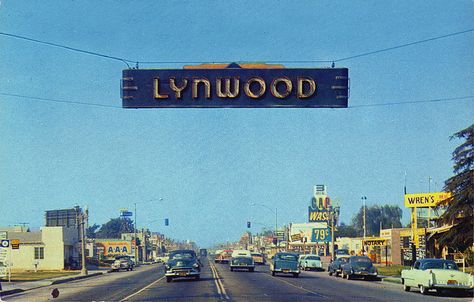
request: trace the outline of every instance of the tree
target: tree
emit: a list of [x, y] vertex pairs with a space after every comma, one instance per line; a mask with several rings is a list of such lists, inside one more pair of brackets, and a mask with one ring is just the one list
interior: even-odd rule
[[462, 139], [465, 141], [455, 149], [452, 154], [452, 159], [454, 162], [453, 172], [454, 176], [445, 181], [445, 191], [451, 192], [452, 196], [442, 203], [447, 205], [446, 210], [440, 217], [438, 221], [438, 226], [448, 225], [452, 225], [452, 228], [446, 232], [440, 234], [438, 240], [440, 244], [455, 248], [459, 251], [463, 251], [469, 248], [473, 245], [473, 225], [474, 217], [473, 213], [474, 201], [474, 124], [456, 133], [449, 139]]
[[346, 225], [346, 224], [342, 222], [337, 228], [336, 226], [335, 237], [355, 237], [357, 236], [357, 232], [355, 228], [351, 225]]
[[95, 224], [93, 225], [88, 227], [86, 231], [87, 238], [96, 238], [96, 235], [97, 231], [101, 226], [97, 224]]
[[101, 226], [100, 230], [96, 234], [97, 238], [115, 238], [120, 239], [122, 233], [134, 233], [134, 228], [133, 223], [130, 219], [126, 218], [112, 218], [111, 220]]
[[[398, 228], [402, 226], [401, 221], [402, 215], [402, 211], [399, 206], [385, 205], [382, 206], [376, 205], [366, 207], [366, 236], [380, 236], [380, 226], [387, 228]], [[363, 207], [361, 207], [359, 211], [352, 219], [352, 224], [356, 231], [358, 236], [363, 236]]]

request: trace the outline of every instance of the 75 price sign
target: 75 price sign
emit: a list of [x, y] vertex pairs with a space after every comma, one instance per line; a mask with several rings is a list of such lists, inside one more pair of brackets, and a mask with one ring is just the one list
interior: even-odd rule
[[329, 228], [313, 228], [312, 233], [312, 242], [330, 242], [331, 240], [331, 234], [329, 230]]

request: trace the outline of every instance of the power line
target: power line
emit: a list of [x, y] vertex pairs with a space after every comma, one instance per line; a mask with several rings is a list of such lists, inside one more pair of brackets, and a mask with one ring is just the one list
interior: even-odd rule
[[[144, 64], [192, 64], [213, 63], [217, 63], [217, 61], [212, 62], [198, 61], [144, 61], [132, 60], [104, 54], [93, 51], [90, 51], [68, 46], [50, 42], [44, 41], [23, 36], [4, 32], [0, 32], [0, 35], [46, 45], [86, 54], [119, 61], [123, 62], [130, 68], [129, 63]], [[288, 63], [292, 64], [305, 63], [324, 63], [339, 62], [376, 54], [402, 48], [446, 38], [468, 33], [474, 31], [474, 29], [468, 29], [466, 30], [460, 31], [438, 36], [416, 41], [381, 49], [362, 53], [342, 58], [339, 58], [331, 60], [284, 60], [278, 61], [279, 60], [264, 61], [267, 63]], [[243, 63], [246, 61], [235, 61], [238, 63]]]
[[[474, 100], [474, 95], [470, 95], [468, 96], [464, 96], [447, 98], [443, 98], [424, 100], [403, 101], [395, 102], [384, 103], [372, 104], [363, 104], [359, 105], [349, 106], [348, 109], [355, 108], [372, 107], [389, 106], [410, 104], [431, 103], [448, 102], [458, 100], [466, 100], [470, 99]], [[0, 95], [19, 98], [35, 100], [43, 102], [50, 102], [70, 104], [77, 105], [81, 105], [110, 108], [121, 109], [123, 108], [121, 106], [105, 105], [103, 104], [64, 100], [45, 98], [30, 96], [0, 92]]]
[[379, 53], [393, 50], [410, 46], [423, 43], [454, 36], [463, 34], [474, 31], [474, 29], [470, 29], [462, 31], [439, 36], [426, 39], [408, 43], [395, 46], [378, 50], [368, 52], [355, 55], [347, 57], [334, 60], [334, 62], [340, 62], [346, 60], [348, 60], [365, 56], [367, 56]]
[[93, 106], [98, 107], [113, 108], [117, 108], [122, 109], [122, 107], [120, 106], [107, 105], [94, 103], [81, 102], [77, 101], [60, 100], [58, 99], [46, 98], [30, 96], [16, 94], [6, 93], [0, 92], [0, 95], [19, 98], [35, 100], [42, 102], [50, 102], [61, 103], [79, 105]]
[[2, 32], [0, 32], [0, 35], [2, 35], [19, 39], [25, 40], [31, 42], [42, 44], [46, 45], [60, 48], [81, 53], [87, 54], [104, 58], [109, 59], [117, 60], [122, 62], [125, 63], [130, 69], [130, 65], [128, 63], [136, 62], [130, 60], [113, 56], [103, 54], [96, 52], [85, 50], [80, 49], [64, 45], [49, 42], [35, 39], [23, 36], [8, 33]]
[[474, 94], [469, 96], [456, 97], [448, 98], [433, 99], [427, 100], [407, 101], [393, 102], [388, 103], [370, 104], [366, 104], [351, 106], [349, 106], [349, 109], [352, 108], [371, 107], [388, 106], [398, 105], [411, 104], [427, 103], [446, 102], [458, 100], [474, 99]]

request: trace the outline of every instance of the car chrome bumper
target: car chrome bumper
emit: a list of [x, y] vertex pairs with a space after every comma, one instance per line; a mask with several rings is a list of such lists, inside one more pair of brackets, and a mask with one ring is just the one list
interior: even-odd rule
[[430, 288], [437, 289], [453, 289], [468, 290], [472, 290], [474, 287], [466, 285], [458, 284], [434, 284], [430, 286]]
[[284, 269], [274, 269], [273, 271], [277, 273], [298, 273], [299, 275], [300, 271], [300, 270]]
[[166, 277], [192, 277], [200, 275], [200, 272], [198, 271], [191, 270], [189, 271], [167, 271], [165, 274]]
[[252, 265], [238, 265], [230, 264], [230, 267], [233, 268], [238, 268], [236, 269], [243, 268], [241, 269], [253, 268], [256, 266]]

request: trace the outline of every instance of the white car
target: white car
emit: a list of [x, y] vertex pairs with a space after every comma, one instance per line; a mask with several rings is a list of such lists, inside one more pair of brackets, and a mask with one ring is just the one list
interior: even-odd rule
[[322, 262], [320, 256], [312, 254], [308, 254], [306, 255], [301, 255], [299, 259], [299, 266], [302, 270], [306, 271], [307, 270], [323, 270]]

